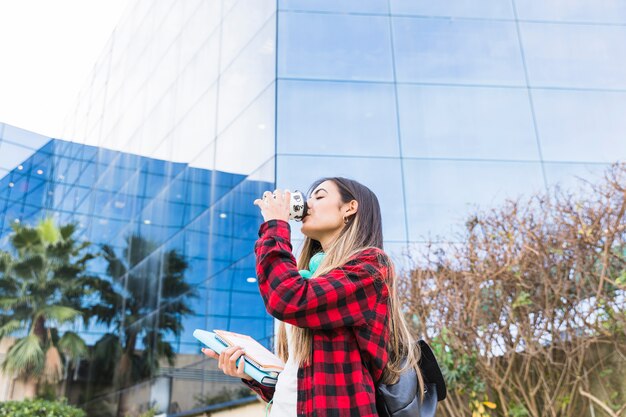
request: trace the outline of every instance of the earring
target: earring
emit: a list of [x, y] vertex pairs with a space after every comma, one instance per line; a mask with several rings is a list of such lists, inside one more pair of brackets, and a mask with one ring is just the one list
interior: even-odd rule
[[350, 219], [346, 216], [345, 215], [343, 219], [344, 223], [344, 224], [348, 224], [349, 220]]

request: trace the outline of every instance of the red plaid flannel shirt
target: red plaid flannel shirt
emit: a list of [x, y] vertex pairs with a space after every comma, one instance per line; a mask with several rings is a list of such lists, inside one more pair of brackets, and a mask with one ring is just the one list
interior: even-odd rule
[[[284, 322], [313, 331], [313, 361], [298, 370], [297, 405], [297, 417], [358, 417], [377, 416], [374, 385], [380, 378], [388, 360], [387, 346], [389, 341], [388, 320], [388, 290], [385, 280], [388, 265], [383, 251], [379, 249], [367, 249], [354, 256], [344, 265], [320, 276], [307, 280], [299, 274], [290, 241], [290, 226], [286, 221], [271, 220], [261, 225], [255, 248], [258, 285], [267, 310], [272, 316]], [[274, 388], [264, 386], [254, 381], [242, 380], [266, 401], [270, 401], [274, 393]]]

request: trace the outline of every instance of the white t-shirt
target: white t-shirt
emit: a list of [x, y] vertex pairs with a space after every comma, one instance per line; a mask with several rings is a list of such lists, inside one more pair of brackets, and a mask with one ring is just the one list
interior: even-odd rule
[[285, 323], [287, 337], [289, 357], [284, 369], [278, 376], [271, 407], [270, 417], [296, 417], [297, 413], [297, 378], [298, 366], [295, 362], [293, 348], [291, 329], [292, 325]]

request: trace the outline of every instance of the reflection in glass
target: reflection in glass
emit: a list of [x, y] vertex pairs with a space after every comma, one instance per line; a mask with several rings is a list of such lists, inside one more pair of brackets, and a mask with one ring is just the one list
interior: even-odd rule
[[278, 40], [278, 78], [302, 78], [391, 81], [393, 77], [390, 46], [389, 23], [387, 17], [377, 16], [343, 14], [339, 15], [328, 14], [281, 12], [279, 16]]
[[440, 2], [425, 0], [389, 0], [389, 2], [392, 14], [399, 14], [427, 16], [471, 17], [476, 18], [510, 19], [514, 18], [511, 2], [496, 0], [482, 0], [478, 2], [470, 0], [448, 0]]
[[404, 157], [461, 158], [480, 158], [538, 160], [539, 156], [530, 107], [528, 92], [524, 89], [434, 86], [398, 85], [398, 96], [403, 153]]
[[406, 177], [415, 179], [407, 190], [407, 206], [410, 241], [423, 241], [434, 238], [454, 239], [454, 235], [461, 230], [468, 216], [474, 208], [487, 209], [494, 205], [502, 204], [507, 198], [515, 199], [524, 195], [528, 197], [533, 193], [543, 191], [544, 185], [540, 162], [502, 162], [415, 160], [404, 160], [404, 169]]
[[278, 114], [278, 153], [381, 156], [399, 156], [396, 125], [397, 121], [394, 88], [387, 84], [308, 81], [280, 81], [278, 88], [277, 110]]
[[257, 32], [264, 27], [267, 21], [276, 10], [276, 0], [238, 0], [224, 17], [221, 26], [222, 34], [221, 32], [222, 45], [220, 61], [222, 71], [224, 70], [252, 39], [258, 36]]
[[219, 134], [232, 123], [245, 109], [256, 98], [273, 82], [276, 76], [275, 71], [275, 57], [276, 25], [275, 16], [268, 20], [260, 31], [223, 72], [219, 80], [218, 115], [217, 130]]
[[626, 92], [573, 91], [535, 89], [532, 94], [536, 111], [536, 117], [543, 158], [548, 161], [612, 162], [626, 158], [626, 141], [624, 135], [626, 131]]
[[520, 86], [525, 85], [524, 74], [515, 22], [472, 20], [435, 19], [398, 17], [393, 19], [394, 46], [397, 80], [400, 82], [459, 83]]
[[343, 0], [339, 1], [329, 0], [318, 0], [314, 1], [306, 0], [279, 0], [278, 4], [279, 10], [317, 11], [332, 12], [343, 12], [376, 13], [387, 14], [389, 9], [388, 1], [384, 0]]
[[601, 3], [594, 0], [569, 0], [565, 2], [558, 0], [545, 0], [541, 1], [525, 0], [515, 0], [515, 5], [517, 12], [519, 18], [525, 20], [540, 20], [558, 22], [586, 22], [614, 24], [626, 23], [626, 3], [620, 0], [603, 0]]
[[608, 89], [626, 89], [626, 41], [626, 26], [616, 26], [533, 23], [520, 23], [520, 26], [530, 84], [536, 87], [601, 88]]
[[588, 182], [595, 183], [602, 181], [605, 172], [610, 164], [594, 163], [563, 163], [545, 162], [544, 169], [549, 187], [559, 187], [561, 190], [575, 193], [581, 191], [587, 187]]

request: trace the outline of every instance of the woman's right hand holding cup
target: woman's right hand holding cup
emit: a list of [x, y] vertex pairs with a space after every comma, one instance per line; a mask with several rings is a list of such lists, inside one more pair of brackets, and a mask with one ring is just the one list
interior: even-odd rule
[[236, 364], [237, 359], [244, 354], [243, 348], [236, 346], [232, 346], [227, 348], [219, 355], [211, 349], [207, 348], [202, 348], [202, 352], [209, 357], [218, 360], [218, 368], [223, 371], [226, 375], [234, 377], [242, 378], [246, 380], [253, 380], [253, 378], [244, 373], [244, 360], [241, 360], [238, 367]]

